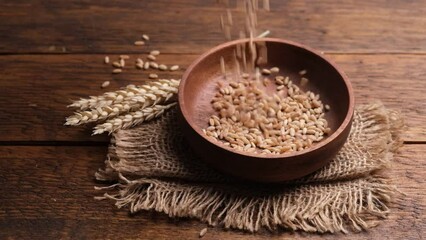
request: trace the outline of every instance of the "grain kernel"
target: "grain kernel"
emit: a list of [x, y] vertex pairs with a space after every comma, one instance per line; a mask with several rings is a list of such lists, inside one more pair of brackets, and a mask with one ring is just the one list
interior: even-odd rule
[[101, 87], [104, 88], [108, 87], [110, 84], [110, 82], [108, 81], [106, 81], [102, 83]]
[[201, 239], [207, 232], [207, 228], [204, 228], [200, 231], [199, 236]]
[[121, 68], [123, 66], [119, 63], [121, 62], [113, 62], [112, 65], [117, 68]]
[[175, 71], [179, 69], [179, 66], [178, 65], [174, 65], [170, 67], [170, 71]]
[[274, 67], [270, 69], [270, 72], [273, 73], [278, 73], [280, 69], [278, 67]]
[[304, 75], [307, 73], [307, 70], [302, 70], [298, 73], [303, 76]]
[[306, 86], [309, 81], [307, 78], [302, 77], [300, 83], [301, 86]]
[[160, 70], [165, 71], [169, 68], [165, 65], [163, 63], [162, 65], [161, 63], [158, 67]]
[[152, 50], [150, 53], [150, 55], [156, 56], [160, 55], [160, 51], [158, 50]]
[[268, 69], [262, 69], [262, 74], [266, 75], [270, 75], [271, 73], [272, 72]]
[[134, 44], [136, 46], [140, 46], [145, 45], [145, 42], [143, 41], [135, 41]]
[[149, 78], [151, 79], [155, 79], [158, 78], [158, 75], [156, 74], [151, 73], [153, 74], [149, 74]]
[[146, 61], [148, 62], [145, 62], [144, 67], [145, 71], [146, 70], [150, 68], [150, 62]]
[[144, 40], [149, 41], [150, 39], [148, 35], [144, 34], [143, 33], [142, 37]]
[[158, 69], [158, 64], [155, 62], [150, 62], [149, 65], [151, 68]]

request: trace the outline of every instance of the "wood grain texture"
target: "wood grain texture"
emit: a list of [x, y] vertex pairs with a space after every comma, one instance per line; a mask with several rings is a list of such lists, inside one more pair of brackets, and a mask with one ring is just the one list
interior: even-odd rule
[[[92, 198], [98, 194], [92, 187], [100, 184], [95, 182], [93, 175], [97, 168], [102, 167], [107, 147], [30, 147], [2, 146], [0, 150], [0, 183], [2, 195], [0, 199], [0, 239], [11, 237], [17, 239], [54, 239], [63, 238], [86, 239], [168, 239], [172, 236], [178, 239], [197, 239], [199, 231], [206, 225], [194, 220], [184, 219], [168, 219], [165, 215], [151, 212], [145, 212], [129, 216], [127, 209], [116, 209], [112, 201], [97, 201]], [[403, 147], [388, 172], [398, 187], [406, 196], [391, 205], [391, 212], [388, 219], [381, 222], [380, 226], [372, 229], [368, 232], [332, 235], [328, 234], [321, 235], [281, 231], [274, 234], [264, 231], [254, 234], [247, 234], [237, 231], [224, 231], [219, 228], [210, 228], [204, 239], [316, 239], [339, 239], [343, 237], [347, 239], [420, 239], [426, 232], [426, 182], [423, 176], [426, 172], [417, 166], [426, 164], [425, 158], [420, 157], [426, 154], [425, 146], [413, 144]]]
[[[68, 1], [36, 0], [29, 2], [5, 0], [0, 2], [0, 35], [2, 36], [1, 53], [61, 53], [140, 52], [141, 47], [128, 47], [144, 33], [148, 33], [152, 39], [152, 43], [158, 45], [160, 50], [177, 53], [199, 53], [225, 40], [219, 29], [219, 14], [224, 13], [223, 9], [215, 0], [141, 1], [124, 0], [118, 1], [106, 1], [72, 0]], [[291, 0], [287, 1], [271, 1], [271, 13], [259, 13], [259, 29], [270, 29], [273, 36], [300, 42], [325, 51], [342, 52], [426, 52], [426, 42], [424, 26], [426, 25], [426, 1], [385, 0], [373, 1], [311, 1]], [[235, 20], [242, 11], [234, 11]]]
[[[94, 125], [79, 127], [64, 127], [65, 117], [73, 113], [73, 110], [66, 107], [74, 100], [91, 95], [98, 95], [109, 90], [113, 91], [130, 84], [141, 84], [149, 80], [147, 71], [137, 70], [134, 66], [134, 62], [139, 55], [132, 55], [122, 74], [115, 75], [111, 74], [113, 67], [103, 63], [104, 55], [27, 55], [23, 56], [17, 55], [0, 56], [0, 73], [2, 77], [0, 84], [0, 102], [3, 103], [0, 108], [3, 112], [0, 116], [0, 128], [3, 133], [4, 138], [0, 137], [0, 141], [108, 141], [106, 135], [91, 137], [91, 129]], [[183, 69], [175, 72], [148, 71], [158, 73], [160, 77], [180, 79], [184, 67], [196, 56], [160, 55], [157, 62], [169, 65], [178, 64]], [[111, 82], [110, 86], [105, 89], [101, 88], [102, 83], [107, 80]], [[111, 61], [117, 61], [118, 55], [110, 55]]]
[[[64, 120], [72, 111], [66, 108], [71, 100], [112, 90], [131, 83], [138, 84], [147, 80], [147, 73], [126, 67], [124, 74], [111, 75], [112, 68], [103, 64], [103, 58], [107, 53], [112, 59], [123, 53], [133, 53], [129, 63], [149, 50], [158, 49], [167, 54], [160, 55], [159, 62], [184, 66], [180, 71], [159, 76], [179, 78], [185, 68], [201, 53], [225, 40], [218, 27], [219, 15], [225, 11], [213, 0], [102, 1], [86, 0], [55, 1], [51, 0], [34, 0], [28, 1], [4, 0], [0, 3], [0, 231], [0, 239], [198, 239], [198, 234], [206, 225], [190, 219], [173, 220], [162, 214], [151, 212], [129, 215], [126, 209], [117, 210], [112, 201], [95, 201], [93, 186], [101, 184], [94, 181], [93, 173], [103, 165], [108, 139], [106, 135], [91, 137], [91, 127], [63, 127]], [[378, 98], [391, 108], [400, 109], [406, 118], [407, 128], [403, 135], [405, 143], [387, 173], [406, 195], [391, 205], [392, 213], [376, 228], [357, 234], [320, 235], [290, 232], [247, 234], [236, 231], [224, 231], [219, 228], [210, 228], [204, 239], [422, 239], [426, 233], [426, 185], [425, 181], [426, 129], [426, 96], [423, 92], [426, 88], [426, 29], [426, 1], [385, 0], [371, 1], [344, 1], [272, 0], [272, 12], [259, 14], [259, 30], [270, 29], [273, 37], [284, 38], [305, 44], [325, 52], [346, 72], [353, 84], [357, 103], [368, 103]], [[146, 46], [136, 47], [132, 43], [140, 38], [142, 33], [147, 33], [152, 39]], [[106, 90], [99, 87], [106, 79], [112, 82]], [[242, 11], [234, 11], [234, 20], [240, 22]], [[16, 146], [12, 145], [48, 145], [43, 146]], [[49, 145], [80, 145], [76, 146], [53, 146]]]
[[[106, 135], [91, 137], [91, 126], [67, 127], [63, 126], [65, 117], [72, 114], [72, 110], [65, 107], [74, 99], [100, 94], [108, 90], [113, 90], [131, 83], [140, 84], [147, 80], [147, 72], [135, 69], [132, 65], [137, 55], [132, 55], [123, 73], [118, 75], [111, 75], [112, 67], [102, 63], [104, 55], [11, 55], [9, 56], [0, 56], [0, 73], [2, 77], [0, 84], [0, 125], [0, 141], [83, 141], [108, 142]], [[426, 55], [388, 54], [333, 54], [328, 56], [338, 64], [347, 74], [353, 85], [357, 103], [368, 103], [378, 98], [391, 108], [400, 109], [405, 116], [408, 127], [403, 136], [405, 141], [426, 142], [426, 111], [425, 107], [426, 95], [421, 92], [426, 88], [426, 68], [424, 64], [426, 60]], [[198, 55], [165, 54], [158, 57], [158, 62], [169, 64], [180, 64], [183, 70], [175, 72], [163, 72], [157, 71], [161, 77], [167, 77], [180, 78], [183, 71]], [[108, 79], [112, 84], [106, 89], [101, 89], [101, 84]], [[116, 59], [117, 55], [110, 55], [111, 60]]]

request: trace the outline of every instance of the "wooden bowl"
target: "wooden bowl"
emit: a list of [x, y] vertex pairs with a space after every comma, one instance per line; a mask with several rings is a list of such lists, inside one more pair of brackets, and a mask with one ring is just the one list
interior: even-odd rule
[[326, 138], [305, 150], [277, 155], [253, 153], [238, 151], [211, 140], [203, 134], [202, 129], [208, 127], [208, 119], [215, 112], [211, 105], [211, 99], [217, 91], [217, 81], [223, 78], [220, 66], [220, 57], [224, 58], [227, 66], [234, 66], [233, 54], [236, 44], [246, 43], [249, 39], [243, 39], [225, 43], [213, 48], [202, 55], [190, 65], [184, 74], [180, 84], [178, 96], [179, 106], [181, 115], [180, 119], [184, 134], [196, 154], [210, 166], [224, 173], [250, 180], [262, 182], [279, 182], [299, 178], [315, 171], [327, 164], [335, 155], [343, 145], [349, 135], [354, 109], [354, 98], [351, 85], [345, 74], [338, 69], [336, 65], [322, 55], [300, 44], [281, 39], [263, 38], [255, 41], [260, 42], [266, 42], [268, 57], [268, 62], [265, 67], [279, 67], [282, 75], [287, 76], [300, 87], [300, 71], [306, 69], [309, 82], [302, 90], [310, 90], [320, 94], [322, 102], [331, 105], [331, 110], [325, 116], [332, 131]]

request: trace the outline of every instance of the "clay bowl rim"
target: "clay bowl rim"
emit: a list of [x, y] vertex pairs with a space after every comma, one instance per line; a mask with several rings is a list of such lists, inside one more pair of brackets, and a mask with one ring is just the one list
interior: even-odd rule
[[274, 42], [293, 46], [309, 52], [326, 61], [331, 67], [335, 69], [342, 78], [347, 90], [349, 94], [349, 106], [345, 118], [340, 126], [329, 136], [313, 146], [303, 150], [289, 153], [277, 154], [262, 154], [240, 151], [220, 145], [206, 137], [203, 133], [200, 127], [195, 124], [188, 116], [189, 114], [186, 109], [184, 97], [185, 93], [185, 86], [189, 75], [198, 64], [210, 55], [227, 47], [241, 43], [246, 43], [251, 39], [240, 39], [223, 43], [212, 48], [205, 52], [196, 59], [192, 63], [185, 71], [180, 82], [178, 90], [178, 106], [185, 120], [194, 131], [208, 142], [226, 151], [246, 157], [250, 157], [264, 159], [288, 159], [308, 153], [324, 147], [337, 139], [351, 122], [354, 112], [354, 108], [355, 100], [352, 85], [344, 72], [339, 69], [335, 63], [315, 50], [302, 44], [287, 40], [276, 38], [260, 38], [253, 41], [258, 42]]

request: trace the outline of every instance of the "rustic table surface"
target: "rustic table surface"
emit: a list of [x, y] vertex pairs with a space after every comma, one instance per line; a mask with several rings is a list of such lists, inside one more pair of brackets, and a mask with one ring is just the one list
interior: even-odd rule
[[[63, 127], [64, 118], [72, 112], [67, 107], [71, 99], [103, 93], [100, 85], [107, 80], [111, 81], [110, 90], [132, 83], [137, 84], [147, 80], [146, 73], [129, 67], [120, 75], [111, 75], [111, 68], [102, 63], [105, 54], [115, 59], [119, 54], [129, 54], [133, 58], [154, 48], [162, 51], [161, 60], [167, 64], [177, 63], [182, 66], [181, 71], [162, 76], [179, 78], [185, 68], [202, 52], [224, 41], [218, 25], [218, 16], [224, 9], [213, 0], [137, 1], [131, 0], [109, 1], [81, 0], [56, 1], [50, 0], [34, 0], [28, 1], [0, 0], [0, 239], [133, 239], [137, 238], [158, 239], [196, 239], [200, 230], [207, 225], [189, 219], [173, 220], [162, 214], [146, 212], [130, 216], [126, 209], [116, 209], [112, 201], [94, 201], [94, 171], [103, 166], [108, 142], [106, 135], [92, 137], [90, 127]], [[271, 30], [273, 36], [297, 41], [322, 51], [346, 72], [354, 86], [357, 103], [367, 103], [380, 98], [387, 107], [400, 109], [406, 118], [407, 128], [403, 135], [404, 144], [389, 170], [400, 190], [407, 193], [403, 200], [391, 205], [392, 213], [377, 227], [367, 232], [331, 235], [320, 235], [290, 232], [246, 234], [241, 232], [210, 228], [204, 239], [292, 239], [296, 238], [321, 239], [423, 239], [426, 233], [426, 185], [424, 176], [426, 160], [426, 7], [426, 1], [385, 0], [369, 1], [331, 1], [271, 0], [271, 12], [258, 14], [260, 27]], [[145, 32], [152, 38], [148, 45], [140, 48], [132, 44]]]

